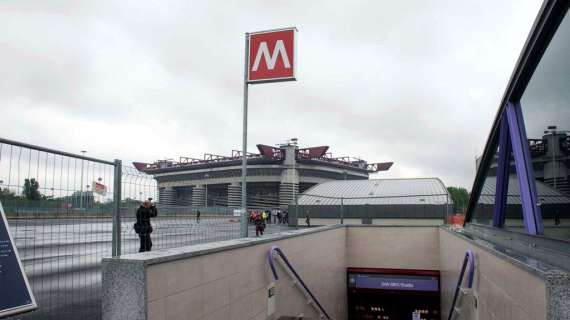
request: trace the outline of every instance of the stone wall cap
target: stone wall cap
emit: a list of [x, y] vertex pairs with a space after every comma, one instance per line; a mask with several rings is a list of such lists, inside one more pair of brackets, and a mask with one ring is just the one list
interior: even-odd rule
[[195, 256], [199, 256], [213, 253], [258, 245], [295, 237], [318, 233], [337, 229], [344, 228], [346, 225], [333, 225], [311, 228], [307, 228], [271, 234], [265, 236], [261, 238], [242, 238], [231, 240], [214, 242], [153, 251], [149, 252], [128, 254], [117, 257], [103, 259], [103, 263], [116, 262], [120, 261], [122, 262], [141, 263], [145, 265], [150, 265], [189, 258]]

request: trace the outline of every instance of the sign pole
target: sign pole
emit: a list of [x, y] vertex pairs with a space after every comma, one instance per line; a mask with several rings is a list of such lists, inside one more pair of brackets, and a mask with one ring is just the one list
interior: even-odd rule
[[240, 225], [240, 233], [241, 237], [248, 237], [248, 225], [247, 202], [247, 183], [246, 179], [247, 175], [247, 137], [248, 103], [248, 76], [249, 44], [249, 33], [245, 33], [245, 48], [244, 71], [243, 113], [243, 134], [242, 157], [242, 176], [241, 180], [242, 188], [241, 202], [242, 212], [242, 217]]
[[[249, 33], [245, 33], [244, 81], [243, 104], [243, 134], [241, 192], [241, 209], [242, 219], [240, 225], [240, 233], [241, 237], [248, 237], [248, 224], [249, 216], [247, 212], [247, 139], [248, 105], [248, 94], [249, 84], [288, 81], [295, 81], [295, 45], [297, 28], [293, 28], [278, 29]], [[250, 66], [250, 57], [252, 57], [253, 64]]]

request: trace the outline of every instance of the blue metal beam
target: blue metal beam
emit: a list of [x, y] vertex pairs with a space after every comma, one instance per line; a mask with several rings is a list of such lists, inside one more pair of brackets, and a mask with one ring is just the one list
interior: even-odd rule
[[519, 184], [524, 222], [527, 233], [535, 235], [539, 235], [544, 233], [541, 210], [538, 204], [538, 200], [533, 170], [522, 113], [520, 102], [508, 102], [506, 108], [506, 112], [508, 124]]

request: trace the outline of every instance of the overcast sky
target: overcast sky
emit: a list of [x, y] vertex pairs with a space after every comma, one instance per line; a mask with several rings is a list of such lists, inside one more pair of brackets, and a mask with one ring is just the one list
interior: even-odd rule
[[273, 145], [297, 136], [302, 147], [329, 145], [332, 155], [362, 157], [370, 162], [395, 161], [392, 170], [374, 177], [439, 177], [448, 185], [471, 187], [475, 169], [475, 158], [482, 150], [500, 99], [541, 3], [537, 1], [428, 1], [111, 1], [9, 0], [0, 3], [0, 136], [6, 138], [74, 152], [84, 149], [93, 157], [145, 162], [182, 156], [202, 157], [203, 153], [230, 154], [232, 149], [241, 149], [244, 32], [292, 26], [298, 27], [298, 82], [257, 85], [250, 87], [249, 150], [254, 151], [257, 143]]

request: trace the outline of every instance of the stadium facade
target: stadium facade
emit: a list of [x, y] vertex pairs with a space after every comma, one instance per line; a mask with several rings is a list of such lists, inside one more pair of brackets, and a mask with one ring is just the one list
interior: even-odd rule
[[[535, 179], [566, 195], [570, 195], [570, 137], [567, 130], [560, 130], [555, 126], [549, 127], [544, 127], [544, 131], [542, 137], [538, 138], [528, 139], [529, 148]], [[498, 153], [493, 159], [490, 171], [490, 175], [496, 176], [498, 159]], [[516, 172], [514, 159], [511, 159], [509, 171], [511, 175]], [[477, 166], [479, 165], [481, 158], [477, 159]]]
[[[293, 203], [298, 194], [319, 183], [334, 180], [367, 180], [371, 173], [388, 170], [393, 163], [370, 163], [361, 159], [349, 157], [333, 157], [328, 146], [322, 146], [299, 149], [296, 138], [290, 141], [276, 147], [258, 144], [259, 153], [247, 153], [247, 205], [252, 208], [283, 208]], [[178, 161], [168, 160], [160, 160], [150, 164], [135, 162], [135, 167], [142, 172], [152, 175], [157, 180], [159, 191], [159, 203], [167, 205], [218, 206], [241, 207], [241, 173], [242, 153], [234, 149], [231, 156], [207, 154], [201, 159], [182, 157]]]

